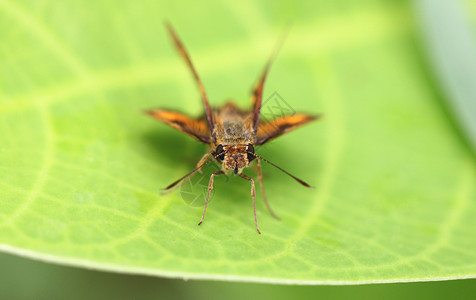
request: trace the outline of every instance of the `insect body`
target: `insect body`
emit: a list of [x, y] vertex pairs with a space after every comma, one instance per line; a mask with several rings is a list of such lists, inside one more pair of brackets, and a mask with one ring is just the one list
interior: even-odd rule
[[251, 192], [256, 231], [260, 233], [258, 226], [256, 215], [255, 184], [252, 178], [242, 173], [243, 169], [249, 166], [251, 162], [256, 161], [258, 173], [258, 177], [263, 199], [269, 211], [275, 218], [279, 219], [270, 207], [263, 189], [261, 165], [261, 159], [287, 174], [306, 187], [311, 186], [255, 153], [255, 147], [263, 144], [283, 134], [320, 117], [303, 114], [297, 114], [281, 117], [268, 122], [260, 122], [260, 114], [264, 83], [276, 51], [272, 55], [254, 89], [252, 96], [252, 108], [249, 112], [241, 110], [232, 102], [227, 103], [222, 107], [214, 110], [210, 107], [204, 87], [192, 62], [182, 43], [171, 26], [167, 23], [167, 28], [177, 49], [188, 65], [197, 83], [204, 103], [205, 113], [203, 117], [194, 119], [177, 112], [160, 109], [149, 110], [144, 113], [210, 146], [210, 150], [200, 160], [194, 170], [167, 186], [164, 190], [169, 190], [184, 180], [189, 178], [207, 164], [214, 160], [219, 162], [223, 166], [221, 170], [213, 172], [210, 177], [206, 202], [202, 217], [198, 225], [202, 224], [206, 212], [213, 183], [214, 177], [218, 175], [233, 173], [251, 182]]

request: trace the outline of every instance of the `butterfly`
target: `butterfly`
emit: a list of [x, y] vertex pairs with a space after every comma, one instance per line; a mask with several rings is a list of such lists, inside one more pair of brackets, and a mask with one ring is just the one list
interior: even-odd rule
[[155, 109], [144, 111], [147, 115], [180, 131], [205, 144], [209, 145], [210, 149], [198, 162], [195, 169], [172, 183], [162, 190], [170, 190], [178, 184], [187, 180], [203, 167], [213, 161], [219, 162], [221, 169], [212, 173], [209, 180], [207, 196], [203, 213], [198, 225], [202, 224], [205, 216], [215, 176], [232, 173], [250, 182], [255, 225], [256, 230], [260, 235], [256, 214], [255, 180], [241, 172], [256, 160], [258, 178], [263, 200], [271, 215], [279, 220], [279, 218], [270, 207], [264, 191], [261, 161], [268, 163], [291, 177], [301, 184], [306, 187], [312, 187], [307, 183], [255, 153], [255, 147], [260, 146], [284, 134], [312, 121], [319, 119], [322, 115], [295, 114], [287, 116], [282, 116], [269, 121], [260, 121], [260, 115], [263, 99], [263, 90], [265, 81], [272, 63], [279, 47], [276, 48], [267, 63], [258, 81], [255, 85], [251, 96], [252, 106], [250, 110], [243, 110], [237, 107], [233, 102], [228, 102], [220, 108], [212, 108], [209, 104], [208, 98], [203, 84], [183, 44], [170, 24], [166, 22], [166, 27], [176, 48], [189, 67], [198, 86], [205, 110], [203, 116], [196, 118], [192, 118], [179, 112], [161, 109]]

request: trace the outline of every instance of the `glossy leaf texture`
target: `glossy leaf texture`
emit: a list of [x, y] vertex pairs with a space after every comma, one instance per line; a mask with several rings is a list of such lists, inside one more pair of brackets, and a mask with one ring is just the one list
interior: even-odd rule
[[[443, 93], [434, 79], [409, 1], [344, 1], [214, 2], [186, 3], [158, 1], [1, 1], [0, 11], [0, 250], [53, 262], [98, 269], [172, 277], [305, 284], [343, 284], [450, 279], [476, 277], [476, 176], [475, 157], [442, 104]], [[282, 221], [270, 217], [258, 191], [258, 219], [262, 235], [255, 232], [249, 182], [236, 177], [215, 179], [215, 191], [203, 225], [197, 226], [203, 210], [202, 192], [212, 168], [194, 178], [192, 186], [161, 196], [159, 190], [192, 169], [207, 148], [192, 139], [141, 114], [141, 110], [158, 107], [178, 110], [198, 117], [203, 111], [199, 94], [188, 70], [175, 52], [163, 25], [164, 19], [171, 22], [182, 37], [203, 80], [212, 105], [223, 105], [230, 97], [243, 108], [250, 106], [249, 93], [282, 31], [292, 22], [288, 37], [271, 70], [265, 89], [263, 116], [270, 118], [282, 112], [322, 113], [325, 117], [257, 149], [257, 153], [317, 187], [307, 190], [269, 165], [264, 165], [264, 183], [269, 201]], [[244, 173], [257, 176], [252, 167]]]

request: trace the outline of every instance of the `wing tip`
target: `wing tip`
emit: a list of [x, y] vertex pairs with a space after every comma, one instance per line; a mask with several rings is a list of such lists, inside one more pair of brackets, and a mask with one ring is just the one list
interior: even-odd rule
[[311, 121], [313, 121], [322, 119], [325, 115], [323, 114], [316, 114], [312, 115], [309, 115], [310, 122]]
[[155, 115], [155, 111], [153, 110], [147, 110], [143, 109], [145, 110], [141, 110], [141, 114], [142, 113], [146, 115], [153, 116]]

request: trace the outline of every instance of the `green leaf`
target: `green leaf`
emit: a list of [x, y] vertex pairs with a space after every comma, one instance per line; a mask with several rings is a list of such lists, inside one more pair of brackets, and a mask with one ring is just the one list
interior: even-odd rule
[[[410, 4], [402, 1], [348, 1], [336, 3], [327, 1], [296, 4], [290, 1], [271, 4], [248, 2], [184, 4], [168, 2], [92, 1], [0, 1], [0, 188], [0, 250], [53, 262], [99, 269], [173, 277], [306, 284], [330, 284], [430, 280], [476, 277], [476, 223], [475, 158], [448, 118], [420, 47]], [[262, 236], [255, 233], [249, 182], [236, 177], [215, 179], [215, 193], [202, 226], [197, 226], [203, 210], [203, 198], [197, 185], [161, 196], [159, 190], [192, 169], [206, 149], [188, 137], [139, 113], [143, 108], [166, 107], [198, 116], [203, 111], [196, 86], [162, 26], [165, 18], [171, 21], [184, 41], [205, 84], [212, 105], [219, 106], [232, 96], [241, 107], [249, 106], [249, 92], [287, 20], [294, 21], [287, 40], [272, 68], [265, 89], [266, 98], [276, 93], [295, 111], [326, 114], [324, 119], [282, 137], [256, 151], [316, 187], [308, 190], [269, 165], [264, 166], [264, 182], [269, 202], [282, 220], [272, 219], [258, 194], [257, 212]], [[207, 182], [211, 167], [192, 182]], [[256, 176], [252, 167], [244, 172]], [[188, 194], [198, 195], [198, 202]]]

